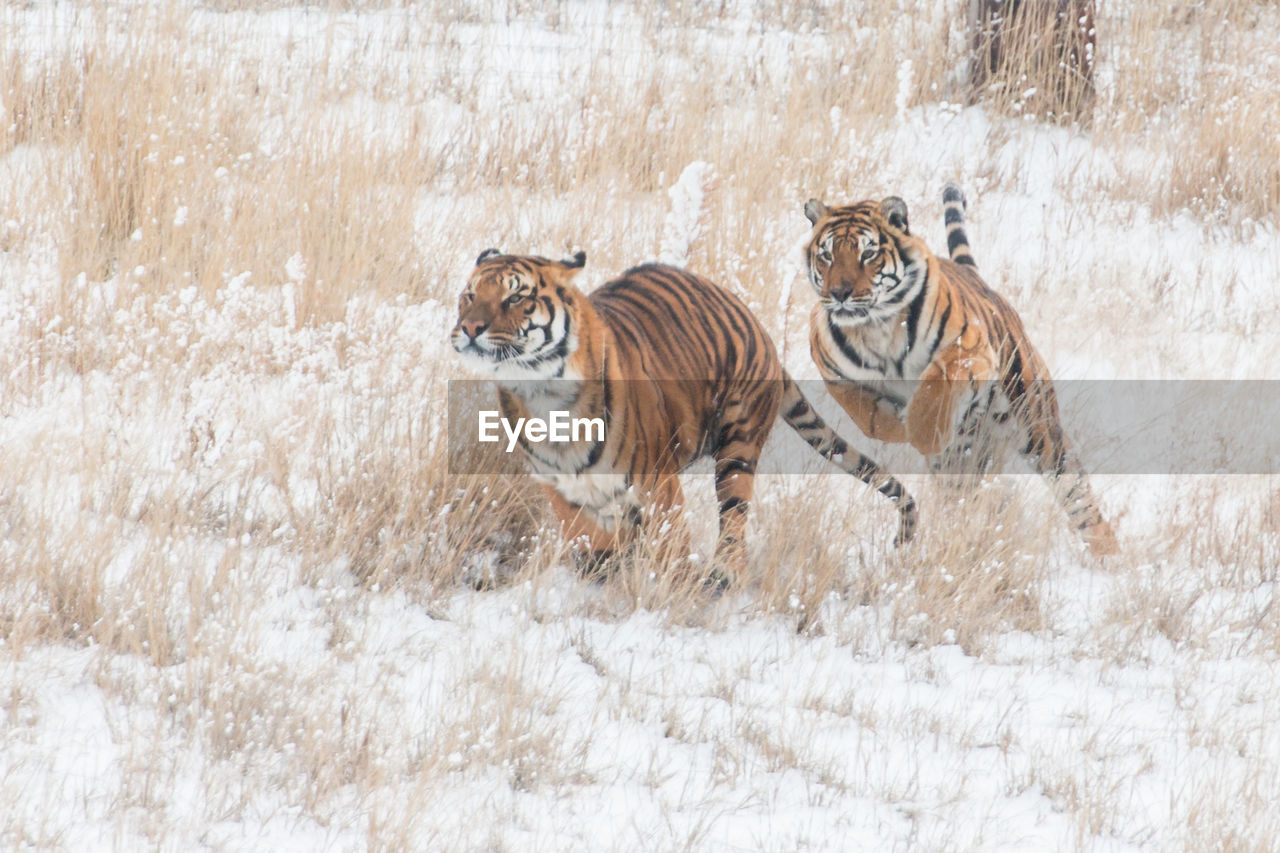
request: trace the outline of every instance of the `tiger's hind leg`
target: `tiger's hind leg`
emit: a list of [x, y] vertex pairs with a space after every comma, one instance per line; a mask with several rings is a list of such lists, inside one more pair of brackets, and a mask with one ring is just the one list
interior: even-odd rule
[[971, 488], [986, 485], [989, 477], [1003, 469], [1013, 451], [1015, 435], [1010, 423], [1011, 415], [1009, 403], [997, 382], [988, 381], [977, 384], [961, 396], [957, 410], [960, 412], [952, 441], [938, 453], [928, 458], [930, 469], [944, 489], [963, 493]]
[[716, 567], [707, 581], [721, 591], [746, 574], [747, 563], [745, 541], [748, 515], [754, 489], [754, 480], [762, 447], [778, 411], [777, 394], [759, 400], [734, 402], [726, 406], [722, 416], [719, 441], [714, 452], [716, 493], [719, 506], [719, 534], [716, 550]]
[[939, 452], [927, 458], [932, 484], [937, 491], [940, 504], [956, 514], [957, 520], [963, 519], [964, 529], [971, 529], [976, 512], [990, 514], [992, 523], [1007, 510], [1010, 498], [1008, 486], [993, 475], [998, 471], [995, 437], [985, 421], [969, 416], [963, 416], [950, 443]]
[[706, 582], [720, 591], [745, 575], [747, 565], [745, 541], [749, 509], [754, 489], [754, 478], [759, 455], [747, 457], [717, 453], [715, 459], [715, 478], [716, 494], [719, 506], [719, 532], [715, 555], [716, 564]]
[[1045, 478], [1057, 501], [1067, 515], [1070, 522], [1095, 557], [1102, 557], [1118, 553], [1119, 547], [1114, 531], [1100, 511], [1083, 467], [1068, 446], [1059, 424], [1053, 423], [1031, 431], [1023, 453], [1040, 475]]

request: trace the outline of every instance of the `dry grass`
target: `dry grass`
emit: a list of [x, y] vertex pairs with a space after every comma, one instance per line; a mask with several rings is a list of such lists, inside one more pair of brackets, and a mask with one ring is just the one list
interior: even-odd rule
[[[242, 816], [252, 795], [229, 769], [267, 761], [283, 814], [293, 805], [357, 825], [369, 846], [397, 847], [436, 833], [446, 843], [472, 837], [409, 806], [457, 781], [518, 792], [596, 783], [585, 737], [551, 725], [561, 697], [533, 650], [466, 662], [464, 697], [395, 695], [349, 663], [380, 641], [373, 628], [382, 596], [404, 596], [440, 622], [469, 584], [527, 591], [531, 619], [560, 619], [555, 573], [570, 560], [538, 493], [519, 478], [450, 475], [441, 421], [452, 363], [437, 363], [454, 296], [470, 258], [488, 245], [547, 253], [586, 248], [591, 282], [658, 253], [670, 186], [691, 161], [711, 162], [717, 175], [689, 265], [742, 294], [781, 341], [795, 345], [808, 294], [784, 298], [806, 197], [842, 199], [936, 187], [954, 163], [914, 163], [890, 128], [913, 106], [962, 101], [963, 35], [944, 11], [900, 22], [903, 38], [873, 38], [875, 22], [899, 17], [896, 3], [872, 0], [856, 7], [757, 3], [747, 33], [732, 5], [666, 4], [664, 12], [620, 10], [630, 23], [573, 23], [571, 5], [497, 4], [481, 12], [391, 5], [382, 24], [366, 27], [338, 13], [370, 4], [332, 4], [277, 28], [260, 2], [3, 11], [0, 45], [0, 415], [16, 424], [0, 447], [0, 641], [12, 662], [64, 643], [100, 654], [96, 681], [154, 740], [121, 794], [120, 809], [150, 810], [153, 843], [166, 845], [159, 790], [189, 776], [175, 743], [213, 757], [211, 814]], [[783, 619], [802, 635], [860, 647], [876, 635], [910, 647], [952, 644], [981, 657], [1008, 632], [1056, 632], [1050, 588], [1065, 537], [1038, 481], [957, 497], [924, 480], [913, 483], [927, 514], [919, 543], [891, 552], [892, 512], [856, 483], [763, 477], [751, 533], [754, 573], [741, 594], [716, 603], [640, 545], [610, 581], [583, 594], [578, 615], [610, 625], [652, 611], [677, 632]], [[1275, 44], [1280, 8], [1238, 0], [1169, 5], [1153, 1], [1102, 11], [1100, 49], [1107, 68], [1088, 132], [1115, 168], [1087, 190], [1145, 204], [1158, 219], [1188, 210], [1208, 223], [1275, 222], [1280, 199], [1280, 63], [1239, 64]], [[1132, 549], [1107, 566], [1122, 590], [1088, 635], [1097, 655], [1121, 667], [1154, 635], [1205, 650], [1280, 650], [1280, 614], [1269, 606], [1215, 634], [1215, 588], [1242, 594], [1276, 579], [1275, 491], [1231, 524], [1189, 522], [1252, 489], [1227, 483], [1191, 496], [1144, 534], [1157, 553]], [[715, 772], [727, 781], [803, 766], [840, 792], [855, 784], [790, 733], [770, 733], [748, 719], [734, 725], [748, 758], [724, 746], [725, 728], [673, 724], [672, 736], [715, 745]], [[1109, 782], [1084, 776], [1042, 780], [1042, 788], [1079, 823], [1080, 840], [1110, 829]], [[320, 600], [323, 623], [297, 625], [300, 647], [264, 661], [255, 630], [262, 601]], [[1211, 804], [1187, 814], [1184, 839], [1248, 848], [1224, 823], [1236, 791], [1209, 791]], [[494, 27], [476, 43], [476, 22], [509, 21], [540, 45], [537, 63], [511, 70]], [[993, 160], [1017, 133], [998, 116], [1036, 111], [1016, 94], [991, 102], [989, 146], [975, 161]], [[1062, 302], [1030, 298], [1067, 280], [1021, 286], [1030, 326], [1052, 326]], [[0, 822], [0, 840], [58, 847], [55, 830]], [[690, 487], [695, 534], [706, 551], [712, 536], [709, 489]], [[623, 703], [648, 725], [655, 701], [628, 682]], [[977, 167], [985, 192], [1008, 190], [1019, 178]], [[32, 704], [17, 691], [0, 702], [11, 721], [25, 719]], [[332, 668], [300, 674], [290, 668], [309, 653], [331, 655]], [[585, 666], [610, 668], [584, 635], [574, 640]], [[1136, 307], [1113, 326], [1135, 334], [1147, 320]], [[921, 196], [919, 223], [936, 219], [937, 201]], [[695, 847], [710, 826], [670, 834]], [[840, 716], [867, 721], [868, 709], [846, 701]], [[424, 721], [420, 708], [443, 704], [448, 718]], [[1184, 565], [1217, 567], [1205, 578], [1177, 573]], [[374, 794], [393, 779], [405, 782], [397, 795]]]
[[[1101, 109], [1099, 133], [1107, 140], [1141, 139], [1150, 146], [1161, 166], [1155, 170], [1130, 161], [1122, 171], [1122, 188], [1132, 197], [1152, 204], [1157, 213], [1170, 214], [1185, 210], [1214, 220], [1237, 223], [1243, 219], [1271, 219], [1280, 207], [1280, 117], [1271, 94], [1280, 83], [1280, 66], [1275, 62], [1272, 36], [1279, 11], [1271, 4], [1222, 0], [1209, 5], [1140, 4], [1114, 23], [1113, 50], [1107, 55], [1114, 64], [1114, 94]], [[1259, 62], [1247, 64], [1248, 73], [1242, 74], [1241, 56], [1258, 56]]]

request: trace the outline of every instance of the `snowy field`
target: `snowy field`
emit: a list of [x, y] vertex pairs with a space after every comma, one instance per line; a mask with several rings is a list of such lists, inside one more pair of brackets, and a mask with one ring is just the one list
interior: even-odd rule
[[[894, 512], [859, 484], [820, 474], [762, 476], [751, 522], [752, 577], [718, 601], [672, 586], [645, 557], [604, 585], [579, 579], [539, 497], [518, 478], [448, 475], [445, 382], [462, 376], [447, 342], [457, 293], [480, 250], [588, 255], [587, 288], [642, 260], [675, 259], [742, 294], [774, 335], [794, 376], [815, 378], [805, 339], [813, 296], [799, 273], [805, 199], [906, 198], [915, 230], [942, 250], [941, 184], [956, 179], [969, 194], [970, 235], [981, 271], [1018, 309], [1057, 378], [1280, 380], [1280, 6], [1246, 0], [1099, 2], [1098, 104], [1087, 128], [1024, 116], [1030, 85], [965, 107], [963, 0], [629, 4], [599, 1], [298, 5], [212, 0], [206, 3], [7, 3], [0, 21], [0, 847], [47, 850], [1280, 850], [1280, 481], [1274, 476], [1102, 475], [1093, 480], [1123, 548], [1104, 564], [1087, 557], [1034, 477], [1005, 477], [964, 502], [921, 475], [904, 478], [922, 505], [919, 541], [893, 549]], [[709, 549], [715, 520], [710, 476], [701, 468], [686, 483], [697, 541]], [[879, 458], [895, 458], [839, 418], [841, 432]]]

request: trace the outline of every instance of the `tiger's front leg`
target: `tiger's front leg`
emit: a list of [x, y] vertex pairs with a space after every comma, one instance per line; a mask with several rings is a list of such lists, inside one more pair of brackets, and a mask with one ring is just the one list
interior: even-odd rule
[[1033, 467], [1047, 480], [1058, 502], [1093, 555], [1100, 558], [1118, 553], [1119, 545], [1114, 530], [1102, 514], [1085, 470], [1063, 434], [1056, 410], [1028, 426], [1024, 454]]
[[890, 403], [847, 381], [827, 381], [826, 386], [831, 394], [850, 416], [865, 435], [871, 438], [891, 443], [903, 443], [908, 441], [907, 427]]
[[993, 362], [988, 353], [954, 347], [935, 359], [924, 371], [907, 410], [906, 427], [908, 439], [913, 447], [925, 456], [933, 456], [944, 450], [957, 437], [960, 418], [970, 401], [983, 390], [981, 386], [997, 377]]
[[561, 525], [564, 538], [574, 548], [582, 553], [581, 566], [585, 574], [594, 574], [620, 548], [631, 538], [634, 529], [619, 525], [618, 529], [608, 530], [597, 523], [590, 513], [581, 506], [568, 500], [554, 487], [543, 483], [543, 488]]

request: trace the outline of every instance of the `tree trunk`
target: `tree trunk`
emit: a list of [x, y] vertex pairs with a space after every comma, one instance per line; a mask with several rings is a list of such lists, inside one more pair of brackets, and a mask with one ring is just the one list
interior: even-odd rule
[[974, 100], [992, 98], [1022, 111], [1061, 121], [1089, 121], [1094, 95], [1093, 71], [1096, 51], [1095, 0], [969, 0], [969, 22], [972, 41], [970, 76]]

